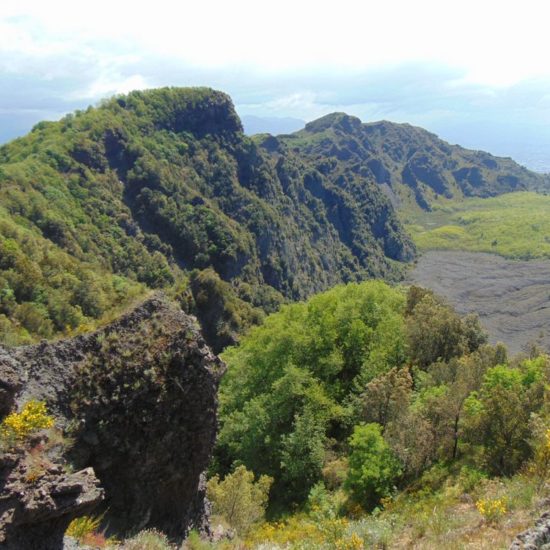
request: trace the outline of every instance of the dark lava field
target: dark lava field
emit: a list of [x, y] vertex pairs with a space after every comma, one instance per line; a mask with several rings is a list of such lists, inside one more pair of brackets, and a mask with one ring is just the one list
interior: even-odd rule
[[423, 254], [409, 274], [407, 282], [427, 287], [444, 297], [461, 313], [477, 312], [483, 324], [489, 333], [491, 343], [502, 342], [506, 344], [512, 354], [520, 353], [530, 343], [535, 343], [550, 351], [550, 261], [521, 261], [509, 260], [493, 254], [446, 251], [430, 251]]

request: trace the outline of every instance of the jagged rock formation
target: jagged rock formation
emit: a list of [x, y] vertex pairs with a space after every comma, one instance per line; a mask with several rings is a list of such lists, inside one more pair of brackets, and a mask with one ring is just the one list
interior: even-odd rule
[[550, 548], [550, 512], [544, 512], [536, 522], [535, 526], [521, 533], [515, 538], [510, 547], [510, 550], [537, 550]]
[[[20, 405], [31, 399], [44, 400], [60, 426], [75, 440], [74, 446], [61, 457], [83, 471], [72, 475], [87, 478], [81, 493], [92, 503], [91, 490], [94, 471], [105, 493], [106, 520], [111, 530], [121, 533], [146, 527], [157, 527], [176, 539], [182, 537], [192, 525], [201, 530], [207, 529], [207, 507], [202, 473], [207, 466], [215, 439], [218, 382], [224, 370], [224, 364], [212, 354], [197, 330], [196, 322], [161, 296], [155, 295], [115, 322], [97, 332], [72, 339], [0, 351], [0, 389], [9, 388], [15, 404]], [[58, 490], [62, 496], [76, 490], [73, 477], [67, 477], [57, 468], [40, 478], [55, 499]], [[13, 497], [12, 492], [21, 474], [18, 460], [8, 460], [1, 503]], [[21, 487], [24, 503], [33, 502], [34, 488]], [[79, 504], [67, 508], [73, 515], [84, 501]], [[1, 527], [14, 538], [13, 527]]]
[[42, 470], [39, 475], [33, 471], [36, 467], [24, 452], [5, 454], [0, 457], [0, 547], [10, 550], [54, 550], [62, 547], [64, 533], [73, 518], [90, 512], [104, 499], [104, 493], [91, 467], [74, 473], [67, 473], [61, 464], [41, 464]]

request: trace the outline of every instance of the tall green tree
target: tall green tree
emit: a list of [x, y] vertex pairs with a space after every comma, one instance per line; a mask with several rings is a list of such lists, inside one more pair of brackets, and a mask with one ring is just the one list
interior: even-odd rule
[[349, 440], [350, 451], [349, 460], [349, 472], [345, 484], [353, 500], [362, 505], [365, 509], [369, 509], [376, 505], [382, 497], [388, 496], [391, 492], [397, 479], [401, 473], [401, 465], [384, 439], [381, 432], [381, 427], [376, 423], [356, 425]]

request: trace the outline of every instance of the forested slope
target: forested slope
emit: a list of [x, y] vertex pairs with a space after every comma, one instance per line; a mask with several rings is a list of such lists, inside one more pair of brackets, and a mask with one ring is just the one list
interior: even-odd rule
[[38, 124], [29, 135], [0, 148], [0, 309], [3, 340], [11, 344], [35, 337], [46, 337], [97, 318], [116, 303], [147, 288], [168, 287], [192, 270], [213, 269], [195, 280], [216, 288], [241, 311], [229, 317], [235, 326], [255, 316], [251, 306], [271, 310], [284, 299], [298, 299], [343, 281], [356, 280], [371, 276], [392, 277], [398, 272], [393, 262], [413, 258], [414, 248], [401, 226], [388, 200], [373, 181], [363, 181], [361, 189], [349, 190], [321, 174], [305, 159], [290, 153], [280, 162], [244, 135], [229, 96], [207, 89], [165, 89], [129, 94], [66, 117], [59, 122]]
[[289, 136], [245, 136], [229, 96], [206, 88], [164, 88], [117, 97], [54, 122], [40, 122], [31, 133], [0, 148], [0, 340], [10, 345], [89, 328], [105, 316], [125, 307], [133, 298], [155, 288], [171, 288], [187, 310], [198, 314], [210, 343], [218, 350], [235, 341], [236, 335], [287, 300], [300, 300], [337, 284], [373, 277], [398, 280], [403, 263], [415, 257], [415, 247], [398, 219], [395, 207], [417, 204], [427, 209], [436, 196], [493, 195], [509, 191], [543, 186], [546, 180], [508, 160], [450, 145], [421, 129], [384, 122], [368, 124], [338, 112], [308, 124], [305, 129]]
[[512, 191], [547, 188], [549, 183], [548, 176], [531, 172], [509, 158], [496, 157], [486, 152], [470, 150], [446, 142], [424, 129], [407, 124], [399, 124], [386, 121], [362, 123], [358, 118], [341, 113], [333, 113], [307, 124], [305, 129], [288, 136], [281, 136], [281, 140], [287, 147], [307, 158], [323, 173], [331, 174], [338, 178], [354, 178], [377, 182], [397, 207], [415, 204], [428, 211], [434, 199], [439, 197], [458, 198], [465, 196], [488, 197]]

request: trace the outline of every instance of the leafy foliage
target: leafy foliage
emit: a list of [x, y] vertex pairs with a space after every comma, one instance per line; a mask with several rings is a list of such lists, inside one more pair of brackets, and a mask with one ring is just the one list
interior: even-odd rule
[[249, 471], [243, 466], [238, 466], [233, 473], [229, 474], [221, 482], [217, 475], [208, 480], [207, 495], [213, 506], [214, 513], [221, 516], [240, 534], [246, 534], [253, 524], [263, 519], [267, 503], [269, 490], [273, 480], [267, 476], [262, 476], [255, 482], [253, 473]]
[[466, 479], [483, 479], [488, 476], [514, 474], [533, 457], [531, 417], [544, 427], [548, 421], [546, 386], [550, 380], [549, 359], [543, 355], [509, 361], [503, 345], [489, 346], [477, 317], [458, 315], [432, 292], [413, 286], [407, 290], [375, 281], [338, 287], [302, 303], [282, 307], [281, 311], [267, 317], [262, 326], [251, 329], [239, 346], [227, 349], [224, 356], [229, 368], [221, 389], [221, 428], [214, 466], [219, 472], [229, 471], [233, 462], [275, 479], [271, 496], [272, 513], [276, 514], [294, 504], [302, 505], [322, 479], [333, 493], [341, 490], [342, 479], [350, 501], [371, 509], [396, 486], [400, 488], [413, 487], [427, 471], [448, 474], [447, 465], [461, 469]]
[[255, 472], [275, 477], [274, 493], [280, 495], [291, 495], [295, 499], [305, 499], [311, 487], [321, 478], [325, 452], [330, 437], [346, 437], [349, 433], [349, 416], [354, 407], [351, 397], [378, 374], [403, 362], [405, 356], [404, 325], [401, 313], [405, 299], [403, 293], [380, 282], [368, 282], [339, 287], [312, 298], [309, 302], [284, 306], [281, 311], [268, 317], [262, 327], [252, 329], [240, 347], [230, 349], [223, 355], [230, 368], [222, 383], [220, 400], [221, 404], [222, 429], [219, 438], [218, 459], [223, 465], [238, 459]]
[[381, 427], [375, 423], [355, 426], [354, 431], [350, 439], [349, 472], [346, 481], [346, 486], [354, 500], [368, 509], [377, 504], [380, 498], [388, 496], [401, 472], [400, 465], [389, 446], [382, 436]]

